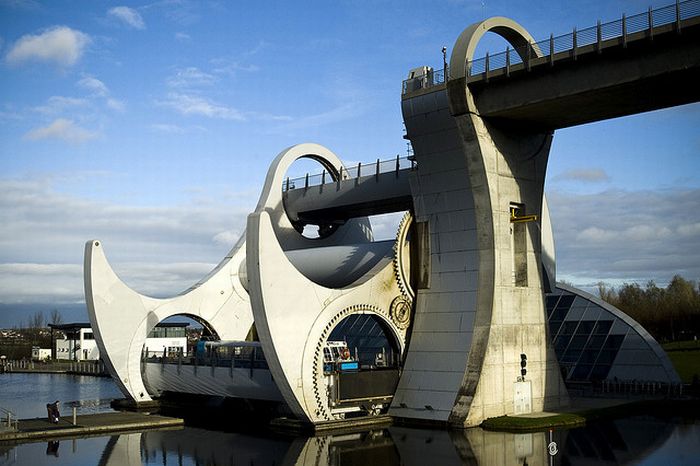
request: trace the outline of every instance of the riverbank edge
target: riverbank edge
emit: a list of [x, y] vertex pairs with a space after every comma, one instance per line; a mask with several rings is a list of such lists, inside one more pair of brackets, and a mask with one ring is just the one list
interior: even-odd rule
[[77, 416], [75, 426], [64, 417], [58, 425], [50, 424], [47, 420], [40, 418], [18, 420], [18, 431], [0, 431], [0, 443], [21, 443], [48, 440], [58, 438], [76, 438], [94, 436], [99, 436], [109, 433], [118, 433], [138, 431], [167, 429], [184, 427], [184, 420], [180, 418], [175, 418], [149, 414], [121, 412], [123, 413], [102, 413]]
[[479, 426], [485, 430], [500, 432], [519, 433], [536, 432], [554, 428], [574, 428], [584, 426], [588, 423], [603, 419], [613, 419], [639, 415], [659, 415], [664, 417], [673, 415], [688, 416], [696, 418], [700, 417], [700, 399], [673, 399], [641, 400], [598, 408], [592, 408], [556, 413], [550, 415], [534, 416], [503, 416], [486, 419]]
[[1, 374], [24, 374], [28, 373], [35, 374], [54, 374], [73, 375], [88, 376], [104, 378], [111, 378], [111, 374], [104, 372], [106, 373], [86, 372], [73, 370], [55, 369], [14, 369]]

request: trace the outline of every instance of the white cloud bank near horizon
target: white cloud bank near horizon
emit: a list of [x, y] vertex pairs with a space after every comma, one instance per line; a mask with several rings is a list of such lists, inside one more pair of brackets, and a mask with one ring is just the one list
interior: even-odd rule
[[[92, 239], [100, 239], [116, 272], [135, 290], [153, 296], [169, 296], [184, 290], [204, 277], [225, 255], [244, 231], [246, 218], [256, 199], [250, 199], [249, 207], [229, 205], [224, 201], [201, 203], [196, 202], [160, 207], [136, 207], [96, 201], [63, 194], [56, 191], [49, 180], [16, 180], [0, 179], [0, 214], [4, 227], [0, 235], [0, 303], [73, 303], [83, 301], [82, 255], [85, 242]], [[679, 188], [674, 190], [638, 191], [609, 190], [587, 195], [556, 191], [548, 193], [557, 251], [558, 278], [572, 281], [576, 286], [588, 287], [600, 280], [615, 284], [625, 281], [645, 282], [651, 279], [662, 285], [677, 273], [692, 281], [700, 278], [700, 214], [696, 209], [700, 191], [696, 188]], [[375, 237], [385, 239], [394, 237], [398, 217], [385, 216], [374, 220]]]
[[96, 201], [58, 193], [48, 180], [16, 180], [0, 179], [0, 214], [4, 227], [0, 233], [0, 303], [70, 303], [83, 301], [82, 267], [84, 243], [92, 239], [100, 239], [117, 274], [138, 291], [153, 296], [167, 296], [183, 291], [206, 275], [229, 251], [244, 229], [247, 211], [233, 206], [214, 203], [193, 203], [161, 207], [137, 207]]
[[561, 191], [547, 192], [551, 214], [557, 255], [557, 279], [565, 279], [580, 287], [589, 287], [598, 281], [605, 281], [615, 285], [624, 282], [638, 282], [643, 284], [650, 279], [664, 286], [676, 273], [696, 282], [700, 277], [700, 213], [697, 208], [700, 197], [700, 188], [678, 188], [674, 189], [637, 191], [629, 191], [612, 189], [591, 194], [577, 194]]

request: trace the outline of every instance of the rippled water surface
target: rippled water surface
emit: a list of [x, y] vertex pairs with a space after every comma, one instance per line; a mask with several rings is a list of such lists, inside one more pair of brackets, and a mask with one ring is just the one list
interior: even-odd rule
[[58, 400], [64, 405], [63, 413], [68, 414], [67, 402], [78, 401], [106, 400], [123, 397], [111, 378], [60, 374], [16, 373], [0, 374], [0, 407], [10, 410], [22, 419], [46, 416], [46, 404]]
[[[623, 464], [654, 465], [696, 465], [700, 456], [700, 419], [637, 417], [603, 421], [578, 429], [522, 434], [497, 433], [474, 429], [451, 431], [393, 427], [366, 432], [308, 437], [276, 435], [255, 435], [245, 432], [245, 427], [237, 424], [235, 417], [230, 419], [231, 432], [214, 431], [197, 427], [79, 439], [14, 445], [0, 444], [0, 465], [229, 465], [233, 464], [254, 465], [449, 465], [472, 464], [507, 465], [600, 465]], [[9, 400], [24, 417], [45, 414], [45, 399], [63, 398], [72, 400], [102, 398], [120, 395], [110, 379], [30, 374], [13, 374], [10, 378], [0, 375], [0, 405], [7, 406]]]

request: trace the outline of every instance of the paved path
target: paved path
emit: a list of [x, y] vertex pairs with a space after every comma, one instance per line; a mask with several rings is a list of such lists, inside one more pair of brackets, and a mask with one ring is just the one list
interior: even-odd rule
[[150, 414], [130, 412], [110, 412], [77, 416], [75, 425], [73, 425], [71, 416], [63, 417], [58, 424], [53, 424], [44, 418], [19, 420], [17, 431], [0, 431], [0, 442], [13, 441], [40, 440], [57, 437], [78, 437], [96, 435], [101, 435], [106, 433], [179, 427], [184, 426], [184, 420], [177, 418], [173, 418]]

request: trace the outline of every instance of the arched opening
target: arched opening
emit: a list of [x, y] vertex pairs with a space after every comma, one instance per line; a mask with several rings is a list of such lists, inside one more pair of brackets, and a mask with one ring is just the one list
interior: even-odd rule
[[[283, 201], [287, 198], [284, 195], [287, 191], [295, 189], [312, 187], [334, 182], [338, 180], [340, 175], [335, 167], [324, 159], [313, 155], [306, 155], [294, 161], [285, 174], [282, 188], [283, 196]], [[333, 223], [311, 223], [300, 220], [289, 218], [292, 225], [303, 237], [310, 239], [316, 239], [328, 237], [338, 228], [339, 224]]]
[[219, 336], [210, 324], [199, 317], [187, 314], [178, 314], [169, 317], [158, 323], [149, 333], [142, 349], [142, 361], [165, 359], [171, 359], [188, 358], [195, 352], [198, 341], [214, 341], [219, 340]]
[[398, 384], [401, 349], [397, 337], [384, 320], [376, 314], [370, 313], [350, 314], [339, 322], [323, 344], [323, 379], [325, 387], [319, 387], [327, 396], [328, 407], [331, 414], [337, 418], [353, 417], [367, 415], [377, 415], [387, 411]]
[[386, 323], [375, 314], [353, 314], [342, 320], [334, 329], [329, 336], [327, 342], [345, 342], [352, 358], [359, 362], [359, 369], [368, 369], [398, 367], [400, 359], [400, 348], [395, 336]]

